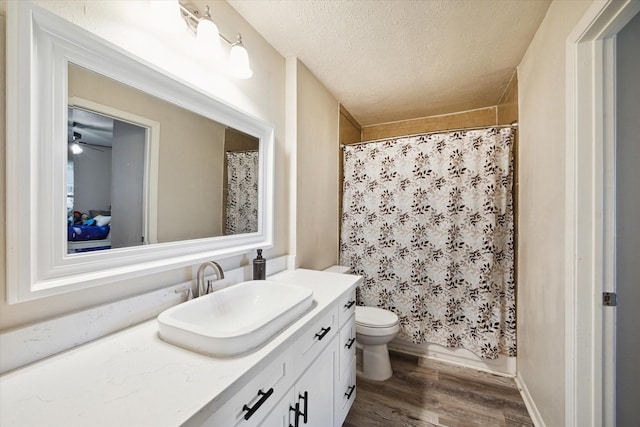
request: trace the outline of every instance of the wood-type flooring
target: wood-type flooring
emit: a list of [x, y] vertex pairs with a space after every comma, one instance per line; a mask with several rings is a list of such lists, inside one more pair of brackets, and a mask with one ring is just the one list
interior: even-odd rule
[[367, 380], [357, 377], [356, 399], [342, 427], [413, 427], [444, 426], [451, 427], [534, 426], [513, 379], [428, 359], [392, 352], [391, 361], [394, 374], [389, 380], [381, 382]]

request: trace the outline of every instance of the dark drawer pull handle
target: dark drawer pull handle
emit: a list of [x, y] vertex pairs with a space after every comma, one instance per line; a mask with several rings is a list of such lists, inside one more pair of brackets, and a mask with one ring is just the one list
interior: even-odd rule
[[344, 307], [347, 309], [349, 309], [355, 304], [355, 300], [353, 300], [349, 301], [347, 304], [346, 303]]
[[331, 329], [331, 327], [326, 327], [328, 328], [321, 328], [321, 329], [320, 333], [316, 333], [315, 336], [316, 337], [318, 338], [318, 341], [321, 341], [328, 333]]
[[356, 386], [354, 385], [349, 387], [347, 393], [346, 391], [344, 395], [348, 398], [346, 399], [349, 400], [355, 390]]
[[273, 394], [274, 390], [272, 387], [266, 393], [261, 390], [258, 391], [258, 396], [262, 396], [256, 404], [252, 407], [249, 407], [246, 403], [243, 407], [243, 411], [248, 411], [244, 416], [244, 420], [249, 420], [252, 415], [260, 408], [269, 397]]
[[355, 338], [351, 338], [345, 345], [346, 348], [349, 349], [352, 347], [355, 341]]
[[302, 415], [304, 424], [307, 424], [308, 420], [308, 391], [304, 391], [304, 395], [299, 394], [298, 400], [303, 399], [304, 399], [304, 412], [300, 412], [300, 415]]
[[289, 427], [299, 427], [299, 417], [300, 413], [299, 408], [300, 404], [296, 402], [295, 407], [290, 406], [289, 409], [290, 413], [292, 411], [294, 411], [295, 419], [294, 425], [289, 424]]

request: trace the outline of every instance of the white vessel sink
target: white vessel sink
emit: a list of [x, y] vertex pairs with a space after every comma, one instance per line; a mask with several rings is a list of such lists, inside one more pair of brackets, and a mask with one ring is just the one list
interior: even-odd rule
[[310, 289], [268, 280], [255, 280], [241, 283], [186, 302], [165, 310], [157, 318], [159, 326], [159, 335], [162, 340], [177, 346], [200, 353], [213, 356], [231, 356], [247, 352], [260, 346], [268, 341], [286, 326], [300, 317], [313, 305], [313, 293]]

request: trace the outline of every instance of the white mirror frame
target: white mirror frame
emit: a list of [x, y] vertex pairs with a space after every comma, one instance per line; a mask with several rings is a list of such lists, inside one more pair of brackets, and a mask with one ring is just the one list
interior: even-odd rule
[[[251, 116], [173, 77], [85, 30], [29, 2], [20, 1], [7, 3], [7, 197], [6, 201], [7, 301], [12, 304], [114, 282], [156, 272], [192, 265], [202, 261], [247, 253], [257, 248], [273, 247], [273, 173], [274, 127], [262, 120]], [[255, 137], [260, 140], [258, 232], [254, 233], [201, 239], [67, 255], [65, 181], [67, 154], [67, 72], [69, 61]]]

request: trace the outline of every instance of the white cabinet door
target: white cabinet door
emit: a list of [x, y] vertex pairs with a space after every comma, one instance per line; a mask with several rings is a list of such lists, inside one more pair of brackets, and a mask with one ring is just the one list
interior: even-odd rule
[[339, 337], [334, 337], [328, 348], [324, 350], [299, 379], [295, 386], [295, 398], [299, 405], [300, 410], [297, 422], [293, 413], [290, 422], [292, 426], [307, 427], [323, 427], [332, 426], [334, 421], [333, 407], [334, 401], [333, 391], [334, 385], [334, 369], [336, 368]]
[[345, 371], [340, 379], [336, 381], [335, 394], [335, 402], [334, 406], [335, 416], [335, 426], [341, 426], [345, 419], [355, 399], [356, 391], [356, 369], [355, 365], [356, 361], [354, 356], [351, 360], [350, 366]]
[[272, 411], [264, 418], [259, 427], [288, 427], [293, 425], [290, 420], [294, 421], [294, 411], [291, 404], [294, 400], [294, 390], [293, 386], [276, 405]]

